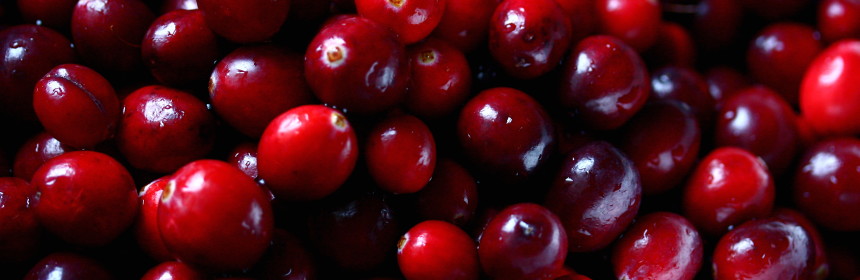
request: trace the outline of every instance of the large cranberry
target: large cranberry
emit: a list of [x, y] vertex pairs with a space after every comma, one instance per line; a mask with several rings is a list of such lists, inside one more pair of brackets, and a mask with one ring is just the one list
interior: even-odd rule
[[855, 78], [860, 69], [860, 40], [844, 40], [831, 45], [816, 57], [807, 70], [801, 86], [800, 99], [800, 108], [803, 115], [816, 132], [822, 135], [855, 135], [860, 134], [860, 106], [860, 88], [855, 86]]
[[220, 56], [216, 36], [206, 24], [201, 11], [197, 10], [177, 10], [162, 15], [154, 21], [147, 31], [142, 40], [141, 53], [144, 64], [149, 68], [151, 74], [162, 84], [174, 86], [192, 86], [205, 81], [212, 70], [215, 62]]
[[292, 234], [282, 229], [277, 229], [274, 231], [272, 243], [267, 253], [260, 262], [262, 279], [269, 280], [312, 280], [317, 279], [317, 267], [311, 254], [307, 249], [301, 240]]
[[658, 38], [660, 24], [661, 22], [661, 12], [659, 3], [655, 0], [596, 0], [596, 12], [600, 33], [614, 36], [620, 39], [638, 51], [644, 51], [653, 45]]
[[705, 130], [712, 126], [716, 106], [713, 98], [708, 91], [708, 86], [704, 78], [692, 69], [673, 66], [667, 66], [654, 71], [651, 81], [652, 94], [650, 100], [676, 100], [685, 103], [690, 106], [699, 121], [701, 127]]
[[798, 224], [805, 230], [811, 239], [815, 248], [815, 259], [812, 266], [812, 274], [810, 279], [821, 280], [828, 278], [830, 271], [830, 266], [823, 237], [814, 224], [805, 216], [800, 212], [787, 208], [776, 209], [773, 216], [780, 219], [787, 219], [789, 222]]
[[852, 0], [826, 0], [818, 2], [817, 21], [817, 26], [822, 38], [826, 42], [835, 42], [841, 39], [852, 38], [856, 38], [860, 37], [860, 1]]
[[433, 36], [446, 41], [454, 46], [464, 52], [470, 52], [474, 50], [484, 43], [487, 37], [490, 19], [499, 1], [497, 0], [451, 0], [446, 3], [445, 10], [436, 28], [433, 32]]
[[19, 148], [14, 161], [13, 170], [15, 177], [21, 178], [29, 182], [36, 171], [40, 166], [50, 159], [60, 155], [66, 152], [74, 149], [63, 144], [49, 134], [43, 132], [34, 136], [28, 140]]
[[639, 218], [615, 245], [612, 255], [612, 259], [615, 275], [618, 279], [667, 279], [689, 280], [693, 279], [701, 266], [703, 254], [703, 246], [701, 237], [693, 225], [685, 218], [677, 214], [666, 212], [657, 212]]
[[134, 232], [137, 243], [142, 250], [152, 258], [158, 261], [170, 261], [174, 259], [166, 247], [158, 227], [158, 210], [163, 194], [164, 187], [169, 183], [169, 177], [162, 177], [151, 182], [142, 188], [139, 193], [140, 205], [139, 210], [134, 227]]
[[141, 53], [141, 43], [147, 30], [155, 17], [143, 1], [137, 0], [79, 0], [74, 10], [71, 23], [71, 33], [77, 52], [88, 65], [98, 70], [108, 71], [129, 72], [142, 66]]
[[447, 0], [356, 0], [355, 4], [359, 14], [364, 17], [382, 24], [392, 29], [404, 44], [411, 44], [422, 40], [430, 34], [440, 21], [446, 6]]
[[53, 253], [48, 255], [35, 264], [24, 279], [27, 280], [74, 280], [79, 279], [102, 280], [114, 279], [104, 266], [96, 261], [86, 257], [71, 253]]
[[428, 38], [427, 40], [409, 47], [408, 51], [411, 64], [411, 84], [406, 94], [405, 107], [419, 117], [437, 119], [450, 115], [466, 102], [471, 93], [471, 73], [468, 62], [462, 52], [446, 42], [435, 38]]
[[821, 142], [809, 148], [800, 161], [794, 179], [794, 200], [797, 204], [812, 220], [829, 229], [843, 231], [860, 231], [860, 216], [852, 214], [860, 210], [860, 166], [860, 140], [853, 138], [838, 138]]
[[285, 21], [290, 9], [290, 0], [197, 0], [199, 8], [203, 13], [206, 22], [215, 33], [237, 43], [249, 43], [265, 41], [274, 35], [281, 27]]
[[529, 79], [538, 77], [556, 68], [563, 55], [567, 52], [571, 41], [571, 25], [565, 13], [554, 0], [504, 0], [496, 8], [491, 19], [489, 27], [489, 49], [495, 59], [509, 75], [523, 79]]
[[379, 187], [387, 191], [398, 194], [416, 192], [422, 189], [429, 181], [436, 165], [436, 145], [432, 132], [420, 119], [409, 115], [399, 115], [387, 118], [376, 124], [371, 130], [365, 143], [365, 159], [370, 174]]
[[142, 276], [141, 280], [155, 280], [178, 279], [187, 280], [202, 280], [207, 279], [206, 275], [196, 270], [187, 264], [173, 261], [164, 262], [150, 269]]
[[466, 232], [454, 225], [442, 221], [428, 220], [415, 225], [401, 237], [397, 247], [398, 262], [400, 270], [407, 279], [439, 279], [478, 280], [480, 268], [476, 244]]
[[521, 203], [509, 206], [496, 215], [487, 225], [481, 237], [478, 252], [479, 260], [484, 271], [494, 279], [541, 279], [562, 268], [567, 254], [568, 240], [564, 227], [558, 217], [547, 209], [539, 205], [530, 203]]
[[475, 214], [478, 203], [478, 193], [476, 180], [468, 171], [456, 162], [450, 159], [439, 159], [437, 163], [432, 177], [425, 187], [417, 193], [418, 198], [417, 205], [419, 215], [425, 220], [439, 220], [446, 221], [458, 226], [464, 226], [471, 222]]
[[807, 232], [797, 223], [777, 218], [768, 218], [746, 222], [724, 235], [716, 246], [713, 257], [714, 279], [794, 279], [798, 280], [810, 278], [815, 252], [813, 243]]
[[28, 22], [63, 30], [67, 30], [70, 24], [73, 10], [78, 0], [17, 0], [18, 8], [22, 15]]
[[30, 259], [37, 252], [40, 239], [41, 227], [36, 217], [32, 204], [36, 201], [37, 189], [22, 179], [9, 177], [0, 177], [0, 260], [4, 263], [15, 263]]
[[818, 34], [810, 26], [794, 23], [777, 23], [769, 26], [759, 32], [750, 45], [747, 54], [747, 65], [751, 75], [759, 82], [777, 91], [791, 104], [797, 104], [799, 87], [806, 70], [815, 57], [823, 48]]

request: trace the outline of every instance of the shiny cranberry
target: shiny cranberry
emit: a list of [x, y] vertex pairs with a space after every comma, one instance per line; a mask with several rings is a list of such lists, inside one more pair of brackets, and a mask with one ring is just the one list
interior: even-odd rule
[[146, 86], [135, 91], [124, 99], [124, 112], [116, 140], [120, 150], [133, 167], [154, 172], [167, 173], [174, 171], [183, 165], [194, 160], [201, 158], [213, 148], [215, 119], [200, 100], [188, 93], [174, 89], [158, 86]]
[[168, 12], [176, 10], [197, 10], [198, 8], [197, 0], [164, 0], [161, 7], [161, 14], [165, 14]]
[[486, 227], [479, 244], [478, 255], [483, 270], [494, 279], [540, 279], [554, 272], [563, 266], [567, 253], [568, 239], [563, 226], [558, 217], [547, 209], [537, 204], [521, 203], [509, 206], [496, 215]]
[[716, 104], [716, 111], [720, 111], [724, 100], [728, 98], [739, 90], [748, 87], [750, 84], [746, 77], [735, 69], [722, 66], [709, 69], [705, 73], [705, 79], [708, 85], [708, 90], [711, 96], [714, 100]]
[[447, 0], [411, 0], [407, 1], [399, 0], [356, 0], [355, 4], [359, 14], [363, 17], [380, 23], [392, 29], [404, 44], [411, 44], [422, 40], [430, 34], [440, 21], [444, 11]]
[[595, 13], [595, 0], [554, 0], [566, 14], [571, 24], [571, 42], [577, 42], [596, 32], [598, 27], [597, 17]]
[[50, 159], [75, 149], [63, 144], [49, 134], [43, 132], [34, 136], [25, 142], [19, 149], [15, 157], [13, 168], [14, 176], [25, 180], [30, 181], [33, 175], [40, 166]]
[[531, 79], [542, 75], [554, 69], [568, 50], [571, 43], [571, 25], [565, 13], [554, 0], [504, 0], [496, 8], [491, 18], [489, 29], [489, 49], [493, 57], [509, 75], [522, 79]]
[[176, 86], [188, 86], [198, 84], [206, 80], [211, 71], [216, 60], [220, 57], [216, 36], [206, 24], [201, 11], [197, 10], [177, 10], [162, 15], [155, 20], [144, 35], [141, 48], [142, 59], [152, 75], [162, 84]]
[[36, 198], [37, 190], [27, 182], [18, 178], [0, 177], [0, 261], [9, 264], [27, 260], [34, 256], [38, 249], [40, 238], [41, 227], [36, 218], [35, 212], [32, 206]]
[[612, 262], [615, 274], [618, 279], [683, 279], [690, 280], [695, 277], [701, 266], [703, 254], [703, 246], [701, 237], [693, 225], [685, 218], [677, 214], [666, 212], [657, 212], [639, 218], [616, 244], [612, 253]]
[[324, 197], [338, 189], [352, 172], [356, 164], [358, 151], [356, 135], [351, 125], [344, 115], [332, 109], [319, 105], [304, 105], [285, 112], [272, 121], [260, 140], [258, 150], [258, 168], [260, 177], [264, 179], [275, 195], [286, 200], [312, 200]]
[[590, 128], [604, 130], [614, 129], [620, 126], [636, 113], [644, 104], [649, 95], [650, 87], [647, 70], [642, 60], [636, 52], [625, 43], [615, 38], [607, 36], [592, 36], [582, 40], [571, 52], [570, 58], [564, 65], [564, 71], [560, 93], [561, 105], [573, 114], [576, 119]]
[[209, 82], [209, 94], [215, 111], [232, 126], [244, 134], [255, 138], [260, 137], [268, 124], [281, 113], [298, 106], [311, 103], [314, 98], [304, 79], [302, 56], [278, 47], [269, 45], [238, 48], [220, 61], [211, 75]]
[[103, 265], [89, 258], [71, 253], [53, 253], [48, 255], [35, 264], [24, 279], [27, 280], [71, 280], [80, 279], [103, 280], [109, 280], [113, 278]]
[[691, 33], [698, 46], [701, 50], [713, 53], [723, 50], [733, 44], [737, 37], [741, 27], [742, 13], [742, 8], [737, 0], [701, 0], [696, 7]]
[[439, 220], [446, 221], [461, 227], [472, 221], [478, 205], [478, 193], [476, 180], [466, 169], [456, 162], [450, 159], [440, 159], [437, 163], [432, 177], [425, 187], [417, 193], [418, 198], [417, 206], [419, 214], [424, 220]]
[[257, 184], [238, 169], [224, 162], [212, 160], [200, 160], [187, 164], [178, 170], [164, 187], [161, 202], [158, 208], [158, 227], [169, 251], [180, 261], [218, 271], [231, 271], [249, 268], [260, 259], [271, 241], [274, 223], [271, 205], [267, 196]]
[[830, 46], [817, 56], [807, 70], [801, 86], [800, 99], [800, 105], [801, 111], [815, 131], [823, 135], [853, 135], [860, 134], [860, 109], [860, 88], [856, 87], [854, 78], [860, 69], [860, 40], [844, 40]]
[[835, 42], [841, 39], [852, 38], [856, 38], [860, 37], [860, 1], [850, 0], [826, 0], [818, 2], [817, 21], [817, 26], [823, 40], [827, 42]]
[[397, 257], [400, 270], [407, 279], [479, 279], [480, 268], [476, 244], [463, 230], [452, 224], [442, 221], [430, 220], [419, 223], [413, 227], [402, 236], [398, 244]]
[[788, 103], [776, 93], [765, 87], [757, 86], [742, 90], [726, 100], [718, 114], [715, 130], [715, 145], [720, 146], [733, 146], [745, 149], [762, 158], [773, 175], [780, 176], [789, 167], [797, 152], [800, 145], [794, 111]]
[[654, 44], [658, 38], [661, 20], [661, 12], [659, 3], [655, 0], [630, 0], [626, 1], [618, 0], [596, 0], [596, 13], [600, 33], [617, 37], [639, 52], [646, 50]]
[[823, 48], [817, 32], [810, 27], [802, 24], [792, 23], [777, 23], [769, 26], [762, 30], [754, 39], [747, 52], [747, 65], [751, 75], [759, 82], [777, 91], [791, 104], [797, 104], [799, 87], [806, 70], [815, 57]]
[[820, 142], [814, 146], [809, 148], [800, 161], [794, 179], [794, 199], [798, 206], [815, 222], [829, 229], [841, 231], [860, 231], [860, 217], [850, 214], [860, 210], [860, 171], [860, 140], [853, 138], [838, 138]]
[[397, 194], [417, 192], [423, 188], [430, 179], [436, 164], [436, 145], [431, 130], [419, 119], [410, 115], [400, 115], [387, 118], [376, 124], [371, 130], [365, 143], [365, 154], [366, 164], [371, 175], [378, 186], [384, 190]]
[[792, 223], [795, 223], [801, 226], [808, 234], [815, 248], [815, 259], [812, 266], [812, 270], [811, 279], [820, 280], [827, 279], [830, 271], [830, 267], [825, 249], [827, 248], [820, 233], [814, 224], [805, 216], [800, 212], [787, 208], [776, 209], [773, 216], [779, 219], [785, 219]]
[[692, 167], [698, 155], [701, 142], [701, 131], [695, 118], [688, 106], [682, 103], [674, 101], [659, 101], [647, 105], [622, 128], [623, 134], [619, 148], [625, 152], [636, 167], [640, 175], [643, 192], [647, 194], [661, 193], [673, 188], [681, 183]]
[[533, 174], [547, 161], [555, 146], [555, 134], [553, 125], [549, 116], [540, 104], [524, 92], [511, 88], [494, 88], [483, 91], [469, 101], [461, 111], [457, 125], [457, 135], [465, 153], [480, 170], [504, 181], [522, 181]]
[[55, 137], [64, 144], [78, 148], [91, 148], [100, 143], [113, 137], [115, 133], [122, 113], [119, 100], [111, 84], [97, 72], [84, 66], [73, 64], [64, 64], [56, 67], [46, 74], [36, 85], [33, 95], [33, 106], [38, 118], [48, 133]]
[[446, 42], [435, 38], [430, 38], [408, 48], [411, 71], [411, 84], [406, 94], [405, 106], [413, 113], [420, 117], [437, 119], [450, 115], [466, 102], [471, 93], [471, 73], [468, 62], [462, 52]]
[[155, 17], [146, 5], [141, 0], [80, 0], [77, 4], [72, 15], [71, 28], [71, 33], [77, 52], [88, 65], [98, 70], [114, 72], [130, 72], [142, 66], [141, 53], [141, 43], [147, 30]]
[[257, 143], [246, 142], [238, 145], [232, 149], [229, 155], [228, 163], [231, 163], [251, 178], [255, 180], [259, 178], [257, 154]]
[[714, 279], [808, 279], [810, 275], [815, 253], [813, 244], [807, 232], [798, 224], [776, 218], [769, 218], [751, 221], [742, 224], [722, 237], [716, 246], [713, 257]]
[[409, 78], [409, 63], [404, 46], [399, 42], [395, 34], [384, 26], [368, 19], [352, 16], [344, 16], [324, 25], [308, 47], [305, 56], [305, 74], [311, 88], [320, 100], [331, 105], [362, 114], [371, 114], [381, 112], [399, 104], [404, 98]]
[[158, 227], [158, 210], [161, 200], [164, 188], [169, 182], [169, 177], [162, 177], [151, 182], [142, 188], [139, 193], [140, 204], [138, 213], [134, 227], [134, 232], [136, 240], [140, 248], [152, 258], [158, 261], [170, 261], [174, 259], [166, 247]]
[[203, 11], [204, 17], [210, 28], [217, 34], [237, 43], [249, 43], [265, 41], [274, 35], [285, 21], [289, 11], [291, 1], [287, 0], [197, 0], [199, 9]]
[[649, 62], [648, 65], [653, 67], [670, 65], [682, 67], [692, 67], [694, 62], [696, 51], [692, 37], [684, 27], [676, 23], [668, 22], [662, 22], [659, 26], [658, 38], [655, 44], [644, 53], [645, 60]]
[[17, 0], [19, 10], [26, 21], [40, 25], [46, 26], [63, 30], [67, 30], [71, 20], [72, 12], [77, 2], [76, 0]]
[[567, 233], [570, 252], [583, 252], [599, 250], [606, 247], [622, 233], [633, 220], [640, 206], [642, 189], [639, 176], [635, 166], [623, 153], [608, 143], [599, 141], [590, 143], [574, 151], [565, 158], [562, 167], [546, 197], [545, 205], [559, 216]]
[[716, 107], [714, 99], [709, 93], [707, 84], [703, 77], [692, 69], [672, 66], [668, 66], [656, 70], [651, 78], [652, 95], [650, 97], [651, 100], [675, 100], [688, 104], [693, 111], [703, 129], [708, 129], [713, 121]]
[[268, 252], [260, 262], [261, 268], [262, 279], [271, 280], [310, 280], [317, 279], [317, 268], [312, 256], [301, 240], [292, 234], [282, 229], [275, 229], [273, 236], [272, 244], [269, 248]]
[[195, 280], [202, 280], [207, 279], [206, 275], [194, 269], [187, 264], [173, 261], [164, 262], [150, 269], [142, 276], [141, 280], [157, 280], [172, 279]]
[[484, 43], [487, 37], [490, 19], [499, 1], [497, 0], [451, 0], [446, 3], [441, 19], [436, 28], [433, 32], [433, 36], [446, 41], [465, 53], [473, 51], [482, 43]]
[[774, 202], [775, 191], [774, 182], [764, 162], [746, 150], [733, 147], [723, 147], [711, 151], [696, 167], [686, 185], [682, 201], [685, 216], [696, 225], [699, 230], [712, 236], [718, 236], [732, 227], [750, 219], [766, 217], [771, 213]]
[[104, 245], [114, 240], [133, 223], [138, 210], [138, 198], [133, 179], [127, 170], [118, 162], [109, 156], [101, 153], [89, 151], [73, 151], [56, 157], [46, 162], [33, 176], [32, 183], [38, 190], [40, 195], [35, 204], [36, 217], [44, 227], [68, 243], [79, 245], [94, 246]]
[[770, 21], [788, 18], [797, 14], [804, 10], [808, 6], [811, 1], [809, 0], [740, 0], [739, 3], [746, 9], [755, 15]]

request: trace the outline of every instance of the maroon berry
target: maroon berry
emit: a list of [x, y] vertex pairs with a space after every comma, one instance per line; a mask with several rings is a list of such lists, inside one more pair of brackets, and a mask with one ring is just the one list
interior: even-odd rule
[[191, 86], [204, 82], [212, 71], [214, 63], [220, 56], [216, 36], [206, 24], [202, 12], [198, 10], [178, 10], [163, 14], [154, 21], [145, 34], [142, 42], [141, 53], [144, 64], [149, 68], [151, 74], [162, 84], [173, 86]]
[[807, 232], [797, 223], [776, 218], [769, 218], [746, 222], [724, 235], [716, 246], [713, 257], [714, 279], [809, 279], [815, 253], [813, 244]]
[[53, 253], [46, 256], [33, 266], [24, 279], [27, 280], [72, 280], [79, 279], [102, 280], [114, 279], [104, 266], [92, 259], [71, 253]]
[[290, 9], [290, 0], [197, 0], [199, 8], [203, 13], [206, 22], [215, 33], [237, 43], [252, 43], [265, 41], [274, 35], [285, 21]]
[[531, 79], [542, 75], [554, 69], [559, 63], [571, 44], [571, 25], [566, 15], [554, 0], [504, 0], [496, 8], [491, 19], [489, 27], [489, 49], [495, 59], [509, 75], [523, 79]]
[[798, 93], [800, 85], [807, 68], [823, 48], [819, 34], [809, 26], [793, 23], [776, 23], [768, 26], [761, 31], [750, 44], [747, 54], [747, 65], [751, 75], [759, 82], [777, 91], [785, 100], [794, 105], [798, 104]]
[[38, 249], [40, 238], [41, 228], [32, 205], [36, 201], [37, 189], [22, 179], [7, 177], [0, 177], [0, 261], [6, 264], [11, 264], [28, 260], [34, 256]]
[[812, 220], [828, 229], [843, 231], [860, 231], [860, 217], [850, 214], [860, 210], [860, 155], [860, 140], [853, 138], [836, 138], [818, 143], [808, 149], [799, 162], [794, 178], [794, 200], [800, 209], [804, 211]]
[[43, 132], [34, 136], [25, 142], [19, 149], [15, 157], [13, 169], [15, 177], [21, 178], [27, 181], [31, 180], [33, 175], [40, 166], [50, 159], [65, 153], [74, 149], [63, 144], [49, 134]]
[[387, 118], [376, 124], [371, 130], [365, 143], [365, 152], [366, 164], [370, 174], [379, 187], [387, 191], [398, 194], [416, 192], [422, 189], [430, 179], [436, 164], [436, 145], [431, 131], [420, 119], [409, 115], [400, 115]]
[[156, 17], [141, 0], [79, 0], [72, 15], [71, 32], [75, 48], [82, 59], [88, 63], [87, 65], [98, 70], [114, 72], [129, 72], [136, 70], [142, 66], [141, 53], [141, 43], [148, 28]]
[[355, 5], [360, 16], [372, 20], [388, 27], [398, 34], [399, 39], [405, 44], [411, 44], [422, 40], [430, 34], [440, 21], [446, 6], [447, 0], [356, 0]]
[[456, 162], [450, 159], [439, 159], [432, 177], [425, 187], [417, 193], [418, 198], [417, 205], [419, 216], [426, 220], [439, 220], [446, 221], [458, 226], [464, 226], [471, 222], [475, 214], [478, 203], [478, 193], [476, 180], [466, 169]]
[[670, 279], [689, 280], [694, 279], [701, 266], [703, 254], [703, 246], [701, 237], [693, 225], [685, 218], [677, 214], [666, 212], [656, 212], [639, 218], [616, 244], [612, 253], [612, 260], [615, 276], [619, 279]]
[[137, 243], [142, 250], [152, 258], [159, 261], [169, 261], [174, 260], [173, 256], [167, 249], [158, 226], [158, 210], [163, 194], [163, 190], [169, 181], [169, 177], [162, 177], [151, 182], [142, 188], [139, 193], [140, 205], [136, 221], [134, 227], [134, 232]]
[[494, 10], [497, 6], [498, 0], [450, 0], [445, 4], [445, 9], [437, 26], [433, 32], [433, 36], [446, 41], [463, 52], [471, 52], [480, 46], [487, 38], [489, 22]]

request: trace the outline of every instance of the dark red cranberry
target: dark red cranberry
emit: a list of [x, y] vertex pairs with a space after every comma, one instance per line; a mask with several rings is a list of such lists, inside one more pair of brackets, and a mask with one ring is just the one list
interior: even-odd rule
[[0, 177], [0, 261], [6, 264], [11, 264], [28, 260], [33, 257], [39, 248], [41, 226], [36, 218], [35, 212], [32, 206], [36, 199], [37, 189], [22, 179], [9, 177]]
[[595, 0], [554, 0], [566, 14], [571, 24], [571, 42], [577, 42], [596, 32], [598, 27], [597, 16], [595, 13]]
[[700, 50], [712, 53], [723, 50], [733, 44], [737, 37], [741, 26], [742, 14], [742, 8], [737, 0], [701, 0], [696, 7], [691, 33]]
[[860, 69], [860, 40], [843, 40], [830, 46], [817, 56], [807, 70], [801, 86], [800, 99], [800, 108], [802, 113], [816, 132], [822, 135], [855, 135], [860, 134], [860, 106], [860, 88], [856, 87], [856, 76]]
[[241, 47], [228, 55], [219, 62], [209, 80], [209, 94], [215, 111], [229, 124], [244, 134], [255, 138], [260, 137], [268, 124], [281, 113], [298, 106], [311, 103], [314, 98], [304, 78], [302, 56], [278, 47], [270, 45]]
[[775, 90], [782, 95], [785, 100], [792, 104], [797, 104], [799, 87], [807, 68], [816, 56], [823, 48], [818, 33], [809, 26], [795, 23], [777, 23], [768, 26], [758, 33], [751, 43], [747, 52], [747, 66], [752, 77], [761, 83]]
[[773, 208], [775, 192], [774, 182], [764, 162], [756, 156], [745, 150], [733, 147], [722, 147], [712, 151], [697, 165], [686, 185], [682, 201], [685, 216], [696, 225], [699, 230], [712, 236], [718, 236], [726, 232], [734, 226], [754, 218], [762, 218], [770, 215]]
[[655, 212], [638, 219], [615, 245], [612, 254], [612, 260], [615, 276], [619, 279], [664, 279], [693, 280], [702, 265], [703, 249], [702, 239], [692, 223], [680, 215], [668, 212]]
[[659, 101], [647, 105], [622, 128], [623, 134], [619, 148], [624, 151], [636, 167], [640, 175], [643, 192], [647, 194], [661, 193], [678, 186], [690, 171], [698, 155], [701, 142], [701, 131], [695, 117], [687, 105], [674, 101]]
[[613, 36], [622, 40], [636, 50], [641, 52], [652, 46], [658, 38], [661, 20], [661, 12], [659, 3], [655, 0], [631, 0], [627, 1], [609, 0], [596, 0], [596, 16], [598, 21], [599, 33]]
[[53, 253], [48, 255], [35, 264], [24, 279], [27, 280], [74, 280], [79, 279], [102, 280], [107, 280], [114, 279], [104, 266], [92, 259], [71, 253]]
[[116, 139], [119, 149], [133, 167], [154, 172], [167, 173], [174, 171], [186, 163], [203, 157], [213, 148], [214, 140], [215, 118], [207, 109], [205, 104], [189, 93], [160, 86], [146, 86], [135, 91], [123, 100], [124, 113]]
[[781, 19], [789, 18], [801, 12], [810, 4], [811, 0], [740, 0], [739, 2], [743, 7], [757, 16], [770, 21]]
[[78, 53], [87, 65], [98, 70], [113, 72], [130, 72], [142, 66], [141, 53], [141, 43], [147, 30], [155, 17], [146, 4], [139, 0], [79, 0], [72, 15], [71, 32], [74, 44]]
[[714, 279], [809, 279], [815, 255], [814, 245], [806, 231], [796, 223], [776, 218], [763, 219], [750, 221], [742, 224], [722, 237], [716, 246], [712, 260]]
[[239, 169], [251, 178], [255, 180], [259, 178], [257, 154], [257, 143], [246, 142], [238, 145], [231, 150], [227, 162], [230, 163]]
[[164, 0], [161, 7], [161, 14], [165, 14], [168, 12], [176, 10], [197, 10], [198, 8], [197, 0]]
[[735, 69], [721, 66], [709, 69], [705, 74], [705, 79], [708, 85], [708, 90], [711, 96], [714, 100], [716, 104], [716, 111], [720, 111], [724, 100], [728, 98], [739, 90], [748, 87], [750, 84], [746, 77]]
[[639, 175], [633, 163], [620, 151], [608, 143], [599, 141], [590, 143], [566, 156], [561, 169], [547, 195], [545, 205], [559, 216], [567, 233], [570, 252], [582, 252], [595, 251], [606, 247], [613, 241], [631, 224], [639, 209], [642, 190]]
[[73, 9], [78, 0], [18, 0], [17, 4], [22, 17], [27, 21], [35, 24], [63, 30], [67, 30], [70, 24]]
[[478, 249], [478, 255], [483, 271], [495, 279], [541, 279], [562, 268], [567, 254], [568, 239], [561, 221], [553, 212], [539, 205], [530, 203], [521, 203], [509, 206], [496, 215], [485, 228]]
[[446, 6], [447, 0], [356, 0], [355, 3], [358, 13], [363, 17], [380, 23], [392, 29], [404, 44], [411, 44], [422, 40], [430, 34], [440, 21]]
[[159, 280], [172, 279], [195, 280], [202, 280], [207, 279], [206, 275], [196, 270], [187, 264], [173, 261], [164, 262], [150, 269], [142, 276], [141, 280]]
[[465, 53], [470, 52], [474, 50], [484, 43], [487, 37], [490, 19], [499, 1], [500, 0], [451, 0], [446, 3], [445, 10], [438, 25], [433, 32], [433, 36], [446, 41]]
[[817, 19], [817, 26], [823, 40], [830, 43], [835, 42], [841, 39], [852, 38], [856, 38], [860, 37], [860, 1], [852, 0], [826, 0], [818, 2]]
[[802, 211], [808, 215], [815, 222], [829, 229], [841, 231], [860, 231], [860, 216], [852, 214], [860, 210], [860, 163], [860, 140], [853, 138], [837, 138], [830, 140], [822, 141], [808, 149], [800, 161], [794, 179], [794, 200]]
[[384, 26], [367, 19], [354, 16], [344, 16], [324, 25], [308, 47], [305, 56], [305, 73], [308, 83], [313, 91], [320, 100], [331, 105], [361, 114], [371, 114], [381, 112], [399, 104], [404, 98], [409, 78], [409, 63], [404, 46], [399, 42], [395, 34]]
[[479, 279], [480, 268], [476, 244], [466, 232], [454, 225], [443, 221], [429, 220], [415, 225], [401, 237], [397, 247], [397, 257], [400, 270], [407, 279], [441, 279], [474, 280]]
[[669, 65], [683, 67], [693, 67], [696, 51], [692, 37], [684, 27], [679, 24], [671, 22], [662, 22], [659, 26], [659, 30], [658, 37], [655, 44], [644, 53], [645, 58], [649, 66], [654, 67], [665, 66]]
[[815, 259], [812, 266], [812, 273], [810, 279], [819, 280], [827, 279], [830, 272], [830, 267], [826, 251], [826, 246], [820, 233], [814, 224], [805, 216], [800, 212], [787, 208], [779, 208], [774, 213], [774, 217], [781, 219], [785, 219], [793, 223], [800, 225], [808, 234], [815, 248]]
[[649, 95], [650, 87], [647, 70], [640, 56], [624, 42], [613, 37], [598, 35], [584, 39], [571, 51], [570, 58], [564, 65], [564, 71], [560, 93], [561, 105], [573, 115], [578, 121], [593, 129], [606, 130], [614, 129], [620, 126], [636, 113], [643, 106]]
[[411, 70], [411, 84], [406, 94], [405, 106], [409, 111], [422, 118], [438, 119], [450, 115], [466, 102], [471, 93], [471, 81], [472, 77], [468, 62], [462, 52], [446, 42], [435, 38], [429, 38], [423, 42], [410, 46], [408, 50]]
[[404, 114], [387, 118], [376, 124], [371, 130], [365, 143], [365, 154], [366, 164], [370, 174], [379, 187], [385, 190], [396, 194], [413, 193], [422, 189], [429, 181], [436, 165], [436, 145], [432, 132], [421, 120], [413, 116]]
[[142, 188], [139, 193], [140, 205], [139, 210], [134, 227], [134, 232], [137, 243], [142, 250], [155, 260], [160, 261], [169, 261], [174, 260], [173, 256], [168, 250], [162, 238], [161, 233], [158, 227], [158, 210], [163, 194], [164, 187], [168, 184], [170, 177], [162, 177], [151, 182]]
[[65, 153], [74, 149], [63, 144], [49, 134], [42, 132], [32, 137], [20, 147], [15, 157], [13, 169], [15, 177], [21, 178], [25, 180], [30, 181], [33, 175], [40, 166], [50, 159]]
[[133, 223], [138, 210], [138, 197], [133, 179], [127, 170], [118, 162], [109, 156], [101, 153], [89, 151], [75, 151], [63, 154], [47, 161], [33, 176], [32, 183], [38, 190], [40, 195], [35, 204], [36, 217], [44, 227], [68, 243], [79, 245], [98, 246], [107, 244], [115, 239]]
[[672, 66], [668, 66], [656, 70], [651, 78], [651, 83], [652, 93], [649, 100], [676, 100], [685, 103], [690, 106], [699, 121], [701, 127], [705, 130], [709, 129], [713, 121], [716, 107], [714, 99], [709, 93], [707, 84], [703, 77], [692, 69]]
[[419, 215], [426, 220], [440, 220], [449, 222], [455, 225], [463, 227], [473, 220], [478, 204], [478, 193], [476, 180], [468, 171], [456, 162], [450, 159], [440, 159], [437, 163], [432, 177], [425, 187], [417, 193], [418, 198], [417, 205]]
[[262, 279], [269, 280], [310, 280], [317, 279], [317, 267], [311, 254], [307, 249], [301, 240], [292, 234], [282, 229], [275, 229], [273, 236], [272, 245], [270, 245], [268, 252], [260, 262]]
[[509, 75], [522, 79], [531, 79], [542, 75], [554, 69], [568, 50], [571, 43], [571, 25], [565, 13], [554, 0], [504, 0], [496, 8], [491, 18], [489, 29], [489, 49], [494, 58]]
[[224, 162], [212, 160], [198, 160], [184, 166], [175, 173], [164, 187], [161, 202], [158, 208], [158, 227], [169, 251], [180, 261], [218, 271], [231, 271], [249, 268], [259, 260], [271, 241], [274, 224], [271, 205], [267, 196], [257, 184], [238, 169]]
[[503, 181], [522, 181], [536, 172], [549, 158], [555, 146], [555, 134], [553, 125], [549, 116], [540, 104], [524, 92], [511, 88], [493, 88], [481, 92], [467, 103], [460, 113], [457, 125], [457, 134], [464, 151], [478, 169]]
[[201, 11], [197, 10], [176, 10], [162, 15], [155, 19], [142, 39], [141, 54], [144, 64], [149, 68], [150, 72], [160, 83], [173, 86], [189, 86], [203, 83], [212, 71], [215, 62], [220, 56], [216, 36], [206, 24]]
[[197, 0], [199, 9], [203, 11], [204, 17], [210, 28], [217, 34], [237, 43], [245, 43], [262, 42], [272, 37], [282, 26], [289, 12], [290, 0]]
[[351, 125], [344, 115], [332, 109], [319, 105], [304, 105], [285, 112], [272, 121], [260, 140], [258, 150], [258, 166], [259, 174], [276, 196], [288, 200], [316, 200], [331, 194], [343, 184], [352, 172], [356, 164], [358, 151], [356, 135]]

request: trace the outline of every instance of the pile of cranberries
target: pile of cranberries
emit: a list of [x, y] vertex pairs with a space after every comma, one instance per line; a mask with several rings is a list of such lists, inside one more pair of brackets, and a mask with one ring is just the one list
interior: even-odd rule
[[741, 279], [786, 280], [860, 279], [860, 0], [19, 0], [0, 3], [0, 279], [403, 279], [408, 280]]

